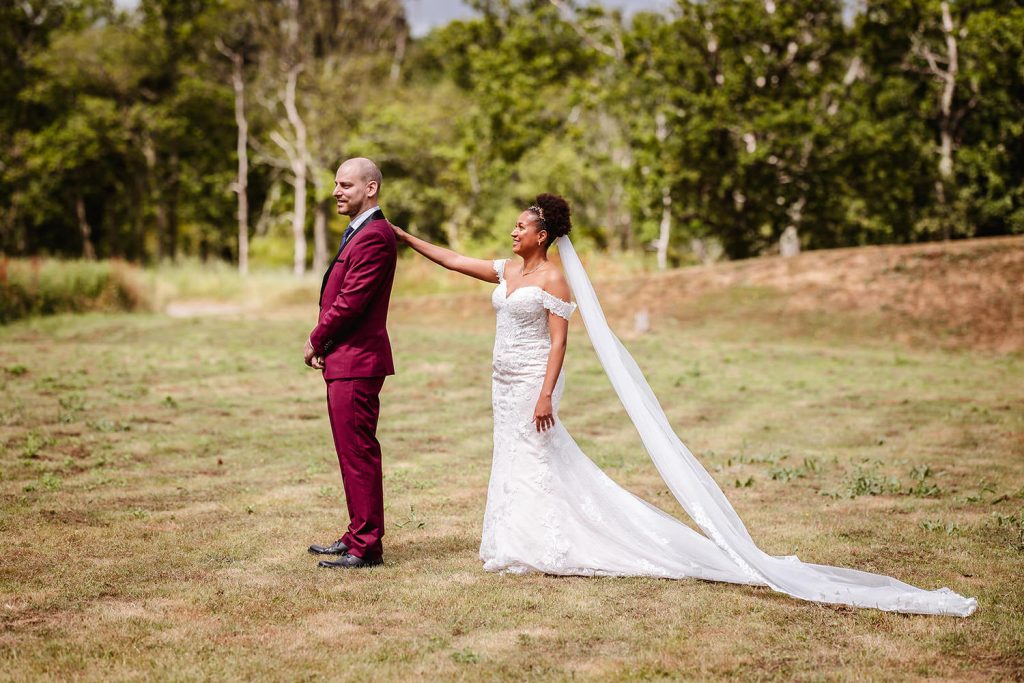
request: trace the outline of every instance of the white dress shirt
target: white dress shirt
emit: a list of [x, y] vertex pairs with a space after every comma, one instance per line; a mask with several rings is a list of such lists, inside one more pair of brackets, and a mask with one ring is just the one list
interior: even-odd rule
[[349, 241], [353, 238], [358, 231], [368, 220], [369, 216], [381, 208], [378, 206], [373, 206], [357, 216], [353, 219], [352, 219], [347, 227], [353, 228], [353, 231]]

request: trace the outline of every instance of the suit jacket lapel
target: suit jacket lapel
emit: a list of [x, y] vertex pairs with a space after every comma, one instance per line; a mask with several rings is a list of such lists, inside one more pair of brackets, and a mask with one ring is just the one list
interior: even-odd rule
[[360, 232], [371, 222], [375, 220], [383, 219], [384, 215], [382, 211], [379, 209], [371, 214], [352, 235], [347, 242], [340, 247], [338, 253], [339, 256], [348, 244], [351, 244], [357, 237]]
[[371, 221], [384, 219], [384, 214], [379, 208], [367, 218], [356, 232], [350, 237], [348, 241], [340, 246], [338, 251], [328, 267], [323, 277], [321, 286], [319, 302], [322, 308], [322, 301], [327, 282], [336, 262], [340, 257], [343, 250], [349, 244], [357, 237], [359, 232], [368, 225]]

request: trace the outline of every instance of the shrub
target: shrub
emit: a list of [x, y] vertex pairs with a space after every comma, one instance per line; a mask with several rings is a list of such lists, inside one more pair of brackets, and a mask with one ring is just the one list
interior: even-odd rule
[[0, 259], [0, 325], [25, 317], [70, 312], [102, 310], [129, 311], [149, 308], [149, 298], [146, 294], [141, 275], [138, 269], [122, 261], [68, 261], [52, 259], [9, 259], [4, 257]]

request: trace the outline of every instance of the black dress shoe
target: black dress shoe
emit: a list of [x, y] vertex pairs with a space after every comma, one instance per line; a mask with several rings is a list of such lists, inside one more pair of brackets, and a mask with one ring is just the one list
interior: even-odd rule
[[344, 568], [346, 569], [368, 567], [382, 564], [382, 558], [370, 559], [363, 558], [352, 555], [346, 552], [338, 558], [334, 560], [321, 560], [318, 564], [319, 567], [330, 568]]
[[348, 547], [340, 539], [328, 546], [316, 545], [316, 544], [309, 546], [308, 551], [314, 554], [333, 554], [342, 555], [348, 551]]

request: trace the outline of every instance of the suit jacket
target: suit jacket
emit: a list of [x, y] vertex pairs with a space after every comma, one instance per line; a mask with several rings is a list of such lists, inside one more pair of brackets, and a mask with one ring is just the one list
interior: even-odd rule
[[394, 232], [381, 213], [377, 213], [356, 232], [340, 251], [325, 275], [321, 292], [319, 321], [309, 337], [316, 353], [325, 357], [324, 376], [325, 380], [376, 377], [394, 374], [392, 352], [386, 328], [387, 315], [397, 261], [397, 246]]

